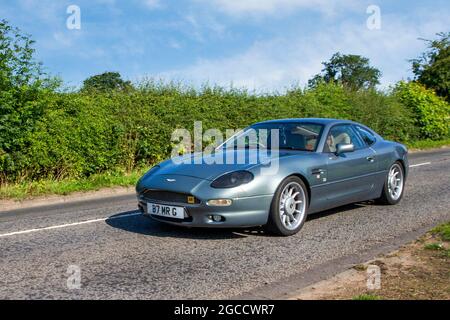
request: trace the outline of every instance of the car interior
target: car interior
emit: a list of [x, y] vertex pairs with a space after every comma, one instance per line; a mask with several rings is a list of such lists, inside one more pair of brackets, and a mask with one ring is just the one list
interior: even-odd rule
[[353, 143], [351, 138], [349, 134], [345, 131], [345, 127], [344, 129], [332, 130], [328, 136], [327, 139], [325, 146], [324, 151], [332, 153], [336, 152], [338, 143], [339, 144], [349, 144]]

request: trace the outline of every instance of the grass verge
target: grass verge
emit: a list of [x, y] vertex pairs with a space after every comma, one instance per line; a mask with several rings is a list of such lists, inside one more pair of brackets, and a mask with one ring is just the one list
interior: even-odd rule
[[87, 178], [75, 179], [67, 179], [58, 181], [54, 180], [43, 180], [24, 183], [4, 185], [0, 187], [0, 199], [6, 199], [21, 200], [38, 196], [53, 195], [67, 195], [76, 192], [80, 192], [95, 191], [103, 188], [118, 187], [127, 187], [135, 185], [137, 181], [143, 174], [147, 170], [143, 169], [139, 169], [129, 173], [117, 172], [98, 174], [93, 175]]
[[[374, 260], [364, 263], [331, 278], [312, 285], [295, 294], [293, 298], [301, 300], [433, 300], [450, 300], [450, 221], [435, 228], [415, 241], [389, 254], [380, 256]], [[367, 286], [370, 275], [367, 270], [370, 265], [379, 267], [379, 288], [374, 289]]]
[[442, 238], [442, 240], [450, 242], [450, 222], [447, 223], [442, 225], [441, 225], [435, 228], [431, 231], [434, 235], [437, 235]]
[[450, 146], [450, 138], [445, 139], [433, 141], [434, 140], [422, 140], [414, 141], [407, 143], [406, 144], [409, 150], [424, 150], [443, 147], [446, 146]]

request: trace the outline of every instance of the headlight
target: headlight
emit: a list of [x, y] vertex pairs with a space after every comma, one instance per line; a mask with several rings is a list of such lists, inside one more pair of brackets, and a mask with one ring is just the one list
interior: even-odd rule
[[216, 188], [232, 188], [237, 187], [241, 185], [246, 184], [252, 181], [254, 177], [252, 173], [247, 171], [236, 171], [234, 172], [228, 173], [221, 176], [216, 179], [211, 183], [211, 187]]

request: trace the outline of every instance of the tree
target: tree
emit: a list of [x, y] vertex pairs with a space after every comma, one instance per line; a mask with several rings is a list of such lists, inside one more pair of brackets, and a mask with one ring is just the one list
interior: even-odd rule
[[450, 101], [449, 91], [450, 85], [450, 32], [446, 33], [440, 33], [436, 35], [440, 38], [433, 40], [421, 39], [428, 43], [428, 49], [419, 58], [410, 60], [412, 63], [412, 67], [415, 78], [416, 81], [422, 84], [427, 88], [434, 90], [436, 94], [444, 98], [448, 101]]
[[42, 117], [48, 104], [46, 100], [60, 83], [55, 79], [51, 79], [44, 74], [39, 63], [34, 58], [35, 49], [33, 47], [34, 42], [28, 35], [24, 34], [17, 28], [13, 27], [5, 20], [0, 20], [0, 183], [6, 180], [6, 176], [13, 172], [18, 172], [28, 164], [24, 163], [24, 153], [29, 143], [29, 137], [35, 128], [36, 124]]
[[101, 74], [92, 76], [84, 80], [83, 84], [82, 91], [89, 91], [93, 90], [98, 91], [102, 91], [104, 92], [114, 90], [126, 90], [132, 88], [132, 85], [130, 81], [124, 81], [121, 77], [120, 73], [116, 72], [106, 72]]
[[9, 23], [5, 20], [0, 20], [0, 90], [7, 90], [13, 87], [19, 87], [25, 85], [31, 85], [38, 81], [43, 74], [40, 63], [36, 62], [33, 57], [35, 50], [33, 47], [34, 41], [30, 39], [28, 35], [22, 34], [20, 30], [9, 25]]
[[372, 88], [379, 84], [379, 79], [381, 76], [381, 71], [376, 68], [370, 66], [369, 59], [358, 55], [343, 55], [338, 52], [334, 54], [328, 62], [323, 62], [324, 68], [321, 72], [309, 81], [309, 87], [315, 87], [318, 83], [323, 82], [329, 83], [334, 82], [342, 83], [346, 87], [352, 90], [356, 90]]

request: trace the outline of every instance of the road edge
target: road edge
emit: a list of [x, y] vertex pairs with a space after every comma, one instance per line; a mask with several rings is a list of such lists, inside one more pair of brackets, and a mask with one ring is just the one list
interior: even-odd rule
[[44, 207], [65, 204], [72, 204], [77, 203], [123, 196], [131, 196], [135, 194], [135, 189], [133, 185], [128, 187], [121, 187], [103, 188], [99, 190], [82, 192], [76, 192], [66, 195], [51, 195], [21, 200], [0, 200], [0, 213], [17, 210], [39, 207]]
[[353, 254], [328, 261], [313, 268], [300, 273], [295, 274], [281, 280], [258, 287], [244, 293], [231, 297], [230, 300], [284, 300], [293, 296], [295, 292], [319, 282], [330, 278], [350, 269], [356, 265], [361, 264], [374, 259], [381, 254], [387, 254], [398, 249], [403, 246], [415, 240], [426, 233], [431, 229], [442, 223], [442, 221], [437, 221], [433, 223], [404, 233], [397, 237], [393, 238], [387, 243], [373, 247], [361, 253]]

